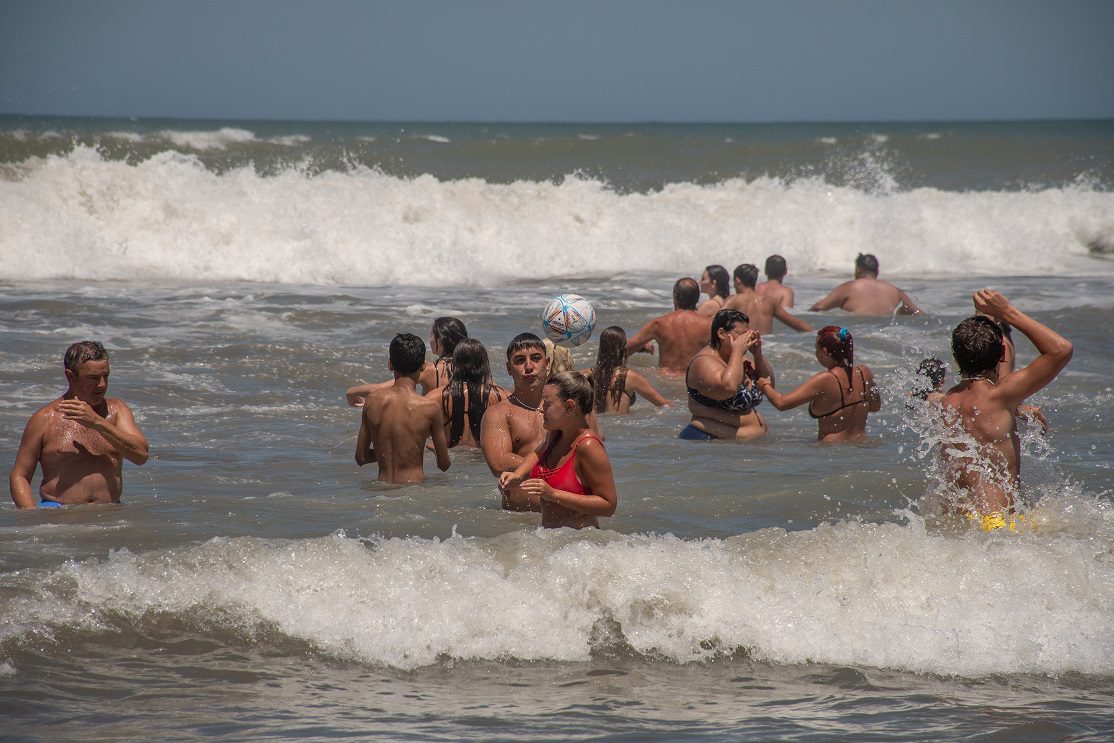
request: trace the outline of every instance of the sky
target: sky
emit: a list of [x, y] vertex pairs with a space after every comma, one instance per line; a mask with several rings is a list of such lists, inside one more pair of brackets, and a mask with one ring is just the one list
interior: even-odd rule
[[392, 121], [579, 122], [708, 122], [907, 121], [1114, 118], [1114, 0], [772, 0], [768, 1], [659, 0], [311, 0], [0, 0], [0, 114], [173, 118]]

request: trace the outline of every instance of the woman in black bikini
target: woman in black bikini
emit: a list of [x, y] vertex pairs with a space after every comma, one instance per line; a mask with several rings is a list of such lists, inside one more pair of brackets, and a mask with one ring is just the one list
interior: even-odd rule
[[626, 354], [627, 335], [620, 326], [610, 326], [600, 333], [597, 360], [594, 368], [582, 370], [582, 374], [592, 378], [596, 389], [594, 408], [596, 413], [610, 413], [627, 414], [635, 401], [637, 393], [641, 393], [646, 399], [657, 407], [671, 405], [650, 383], [643, 375], [626, 367]]
[[459, 445], [472, 448], [478, 447], [479, 443], [482, 418], [488, 407], [504, 399], [506, 392], [493, 383], [487, 351], [483, 344], [474, 339], [464, 338], [457, 343], [452, 358], [453, 375], [446, 384], [427, 393], [427, 398], [439, 401], [444, 419], [449, 449]]
[[869, 412], [877, 412], [881, 406], [881, 398], [870, 369], [864, 365], [854, 366], [853, 336], [847, 329], [836, 326], [826, 326], [817, 333], [815, 357], [825, 371], [815, 374], [794, 390], [783, 395], [774, 388], [768, 378], [758, 379], [758, 386], [772, 405], [779, 410], [788, 410], [807, 403], [809, 414], [818, 422], [818, 440], [822, 442], [861, 442], [867, 440], [866, 425]]

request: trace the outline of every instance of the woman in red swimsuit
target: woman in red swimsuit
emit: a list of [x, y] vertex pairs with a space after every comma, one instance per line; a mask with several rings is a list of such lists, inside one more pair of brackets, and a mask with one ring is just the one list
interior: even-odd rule
[[869, 412], [877, 412], [881, 406], [881, 398], [871, 370], [864, 365], [855, 366], [853, 340], [850, 330], [836, 326], [827, 326], [818, 331], [815, 352], [817, 360], [826, 370], [814, 375], [794, 390], [783, 395], [774, 389], [768, 377], [759, 379], [757, 385], [772, 405], [779, 410], [787, 410], [808, 403], [808, 412], [818, 423], [818, 440], [822, 442], [861, 442], [867, 440], [866, 425]]
[[504, 472], [500, 477], [500, 489], [519, 482], [522, 492], [540, 497], [543, 528], [569, 527], [576, 528], [598, 527], [598, 516], [613, 516], [618, 502], [610, 461], [602, 442], [592, 430], [587, 419], [593, 408], [593, 385], [591, 380], [576, 372], [563, 372], [550, 378], [544, 389], [542, 404], [543, 426], [549, 432], [540, 446], [528, 456], [514, 472]]

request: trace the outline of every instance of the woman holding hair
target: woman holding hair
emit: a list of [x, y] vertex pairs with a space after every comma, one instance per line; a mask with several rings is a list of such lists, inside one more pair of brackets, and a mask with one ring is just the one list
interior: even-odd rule
[[[698, 440], [727, 439], [751, 439], [764, 435], [767, 430], [765, 421], [755, 407], [764, 399], [754, 382], [759, 376], [772, 378], [774, 370], [762, 353], [760, 335], [749, 329], [749, 316], [737, 310], [725, 309], [716, 313], [711, 324], [709, 344], [699, 351], [690, 362], [685, 374], [685, 379], [692, 421], [679, 434], [680, 438]], [[745, 358], [748, 351], [753, 355], [754, 364]]]
[[591, 429], [587, 419], [593, 408], [593, 386], [591, 380], [576, 372], [563, 372], [550, 378], [544, 389], [542, 402], [543, 426], [548, 433], [539, 447], [527, 456], [517, 469], [500, 475], [500, 488], [504, 490], [514, 484], [519, 484], [522, 491], [540, 498], [543, 527], [599, 528], [598, 517], [613, 516], [617, 505], [617, 496], [610, 462], [602, 442]]
[[504, 399], [506, 392], [493, 383], [488, 354], [483, 344], [475, 339], [465, 338], [456, 343], [451, 362], [452, 375], [447, 384], [428, 392], [425, 397], [438, 401], [441, 406], [449, 449], [460, 445], [472, 448], [478, 448], [482, 418], [488, 407]]
[[627, 335], [620, 326], [611, 326], [600, 332], [598, 353], [595, 368], [582, 370], [582, 374], [592, 378], [596, 392], [594, 405], [595, 413], [609, 413], [627, 414], [636, 400], [636, 395], [640, 393], [656, 407], [671, 405], [650, 383], [642, 374], [627, 367]]
[[871, 370], [864, 365], [854, 365], [853, 337], [848, 329], [836, 326], [826, 326], [817, 333], [815, 348], [816, 359], [825, 370], [814, 375], [794, 390], [783, 395], [775, 389], [770, 378], [758, 379], [758, 386], [777, 410], [788, 410], [807, 403], [809, 413], [818, 423], [818, 440], [822, 442], [861, 442], [867, 440], [866, 426], [869, 413], [878, 411], [881, 406], [881, 398]]
[[730, 277], [725, 267], [718, 265], [708, 265], [702, 274], [699, 284], [701, 291], [708, 294], [709, 298], [698, 307], [698, 313], [706, 315], [713, 315], [718, 311], [724, 308], [725, 303], [729, 295]]
[[[465, 326], [461, 320], [455, 317], [437, 317], [433, 323], [429, 338], [429, 347], [436, 357], [434, 363], [426, 362], [423, 366], [418, 379], [418, 384], [424, 394], [448, 383], [452, 373], [452, 355], [457, 343], [468, 336]], [[363, 407], [367, 397], [373, 389], [392, 385], [392, 380], [383, 382], [363, 384], [351, 387], [346, 391], [346, 398], [349, 405], [355, 407]]]

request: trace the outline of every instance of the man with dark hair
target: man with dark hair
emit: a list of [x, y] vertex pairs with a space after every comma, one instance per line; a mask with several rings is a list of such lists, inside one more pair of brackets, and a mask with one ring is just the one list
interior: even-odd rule
[[378, 480], [396, 483], [414, 483], [424, 481], [424, 452], [427, 439], [432, 438], [438, 467], [442, 472], [449, 468], [450, 462], [441, 409], [438, 402], [426, 398], [415, 391], [425, 361], [426, 347], [421, 337], [408, 333], [395, 335], [389, 346], [389, 368], [394, 374], [394, 384], [371, 390], [362, 412], [355, 457], [358, 466], [377, 461], [379, 469]]
[[[1016, 430], [1017, 408], [1024, 400], [1050, 383], [1069, 362], [1073, 353], [1072, 344], [1057, 333], [1018, 310], [1000, 293], [984, 288], [973, 295], [975, 310], [980, 313], [961, 322], [952, 333], [952, 349], [962, 380], [945, 393], [941, 401], [945, 424], [962, 435], [959, 441], [949, 442], [942, 450], [949, 478], [957, 490], [957, 507], [987, 530], [1013, 524], [1009, 516], [1019, 484], [1020, 445]], [[1040, 355], [1026, 367], [1000, 378], [998, 365], [1005, 351], [1002, 332], [998, 322], [1003, 320], [1016, 328], [1033, 343]]]
[[767, 281], [756, 285], [755, 289], [760, 295], [771, 297], [783, 307], [791, 309], [794, 305], [794, 293], [793, 289], [783, 285], [783, 280], [787, 273], [787, 265], [785, 259], [779, 255], [771, 255], [766, 259], [764, 271]]
[[[504, 472], [513, 472], [541, 442], [545, 434], [541, 409], [542, 397], [548, 376], [548, 359], [543, 341], [532, 333], [520, 333], [507, 346], [507, 370], [513, 382], [513, 391], [507, 398], [488, 408], [481, 422], [481, 450], [492, 474], [497, 478]], [[502, 491], [502, 507], [507, 510], [522, 511], [541, 511], [538, 496], [528, 496], [515, 484]]]
[[738, 310], [750, 318], [749, 328], [762, 334], [772, 332], [774, 317], [797, 332], [807, 332], [813, 330], [812, 326], [788, 312], [774, 297], [760, 295], [755, 289], [758, 273], [757, 267], [752, 264], [740, 264], [733, 270], [736, 293], [726, 301], [725, 308]]
[[679, 372], [684, 370], [691, 359], [705, 345], [712, 320], [711, 316], [701, 314], [696, 310], [700, 294], [699, 285], [692, 278], [683, 278], [676, 281], [673, 288], [673, 300], [674, 310], [651, 320], [628, 339], [627, 354], [646, 350], [652, 352], [652, 342], [657, 341], [659, 348], [659, 368]]
[[20, 509], [36, 507], [31, 485], [36, 470], [41, 464], [43, 476], [39, 491], [43, 507], [89, 503], [118, 503], [122, 490], [122, 458], [141, 466], [148, 460], [148, 443], [136, 424], [130, 408], [120, 399], [106, 397], [110, 370], [108, 353], [100, 342], [82, 341], [69, 346], [64, 356], [64, 372], [69, 385], [65, 394], [34, 413], [27, 424], [10, 475], [10, 495]]
[[879, 263], [874, 255], [861, 253], [856, 257], [854, 279], [843, 283], [810, 307], [810, 311], [824, 311], [837, 308], [856, 314], [878, 316], [890, 316], [895, 310], [900, 314], [914, 315], [922, 313], [920, 309], [905, 292], [887, 282], [878, 279]]

